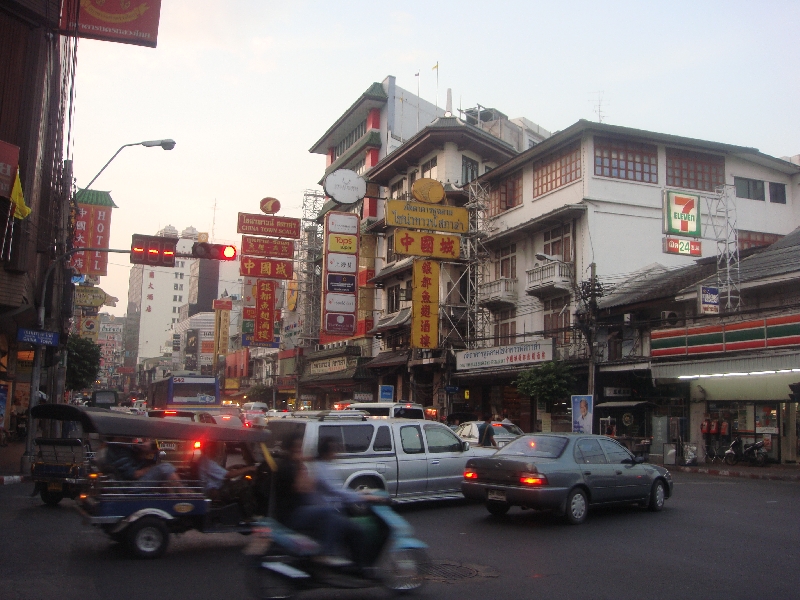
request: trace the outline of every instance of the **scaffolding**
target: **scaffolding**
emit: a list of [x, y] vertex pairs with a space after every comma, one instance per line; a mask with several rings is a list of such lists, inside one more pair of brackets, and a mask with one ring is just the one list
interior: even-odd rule
[[467, 278], [467, 288], [466, 348], [484, 347], [488, 343], [491, 323], [491, 313], [479, 304], [479, 292], [487, 273], [486, 263], [491, 255], [484, 243], [488, 236], [489, 221], [488, 217], [490, 188], [488, 183], [474, 181], [468, 184], [469, 197], [466, 207], [469, 213], [469, 230], [462, 240], [464, 247], [462, 251], [467, 263], [465, 274]]
[[[717, 266], [717, 284], [720, 296], [720, 309], [724, 308], [727, 312], [738, 311], [741, 306], [739, 254], [737, 215], [734, 186], [730, 185], [722, 185], [716, 187], [714, 195], [705, 196], [709, 224], [706, 227], [706, 239], [712, 239], [716, 242]], [[708, 227], [711, 227], [711, 236], [708, 235]]]
[[295, 251], [295, 269], [298, 285], [298, 294], [297, 309], [302, 326], [297, 346], [312, 347], [319, 341], [321, 315], [322, 258], [322, 227], [318, 222], [318, 218], [325, 202], [325, 195], [322, 191], [312, 190], [305, 190], [303, 196], [301, 224], [301, 236]]

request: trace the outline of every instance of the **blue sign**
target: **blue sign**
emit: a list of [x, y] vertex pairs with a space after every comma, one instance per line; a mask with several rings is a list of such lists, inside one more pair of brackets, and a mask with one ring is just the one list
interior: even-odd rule
[[252, 338], [253, 334], [246, 333], [242, 333], [241, 343], [242, 347], [256, 347], [279, 348], [280, 341], [276, 336], [276, 341], [270, 342], [254, 342]]
[[458, 386], [454, 386], [448, 385], [449, 386], [445, 386], [445, 391], [450, 394], [458, 392], [460, 388]]
[[59, 341], [59, 335], [57, 332], [41, 331], [19, 328], [17, 334], [17, 341], [35, 344], [36, 345], [57, 346]]
[[394, 398], [394, 385], [379, 385], [379, 401], [384, 402], [393, 402]]
[[327, 290], [331, 292], [346, 293], [356, 293], [356, 278], [354, 275], [332, 274], [327, 274]]
[[76, 284], [80, 284], [85, 283], [86, 279], [86, 275], [85, 274], [82, 274], [78, 275], [72, 275], [71, 278], [71, 283]]

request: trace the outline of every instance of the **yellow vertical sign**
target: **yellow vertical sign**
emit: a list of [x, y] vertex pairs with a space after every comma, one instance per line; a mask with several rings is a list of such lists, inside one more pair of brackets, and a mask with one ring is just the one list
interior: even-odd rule
[[218, 356], [227, 354], [229, 343], [230, 310], [221, 310], [217, 309], [215, 312], [214, 335], [214, 351], [213, 366], [216, 368]]
[[433, 349], [438, 347], [438, 329], [440, 265], [438, 261], [424, 259], [414, 260], [413, 267], [412, 319], [411, 328], [411, 348]]

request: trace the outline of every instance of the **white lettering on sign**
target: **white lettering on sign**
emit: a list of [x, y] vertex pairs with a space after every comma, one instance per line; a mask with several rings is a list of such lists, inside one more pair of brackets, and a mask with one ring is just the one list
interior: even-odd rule
[[513, 366], [519, 364], [528, 364], [552, 360], [552, 341], [517, 344], [497, 347], [456, 352], [456, 369], [461, 370], [485, 367]]

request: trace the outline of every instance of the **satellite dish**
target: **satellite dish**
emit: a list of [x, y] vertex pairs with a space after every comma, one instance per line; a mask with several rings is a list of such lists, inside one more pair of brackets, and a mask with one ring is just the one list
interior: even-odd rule
[[352, 170], [344, 169], [339, 169], [329, 174], [324, 181], [324, 190], [326, 194], [339, 204], [352, 204], [363, 198], [366, 194], [366, 183], [364, 179]]
[[412, 187], [411, 192], [414, 198], [421, 202], [435, 204], [441, 202], [445, 196], [444, 186], [438, 181], [430, 178], [422, 178], [415, 181]]

